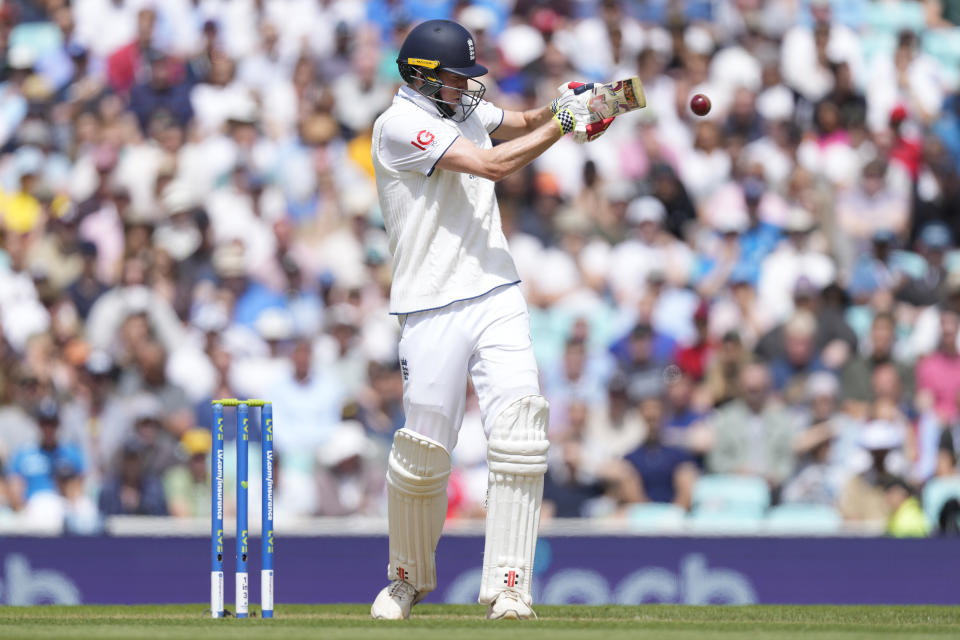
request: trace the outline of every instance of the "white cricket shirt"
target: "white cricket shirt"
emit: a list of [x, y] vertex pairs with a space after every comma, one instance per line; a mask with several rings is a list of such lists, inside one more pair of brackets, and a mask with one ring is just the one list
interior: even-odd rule
[[406, 86], [399, 90], [391, 106], [375, 121], [372, 138], [372, 155], [380, 204], [393, 258], [393, 278], [390, 297], [390, 313], [403, 314], [443, 307], [454, 302], [480, 296], [499, 286], [516, 283], [520, 280], [503, 233], [493, 181], [469, 174], [437, 169], [436, 164], [455, 140], [462, 135], [481, 148], [492, 148], [490, 134], [502, 123], [503, 111], [484, 100], [463, 123], [441, 117], [433, 102]]

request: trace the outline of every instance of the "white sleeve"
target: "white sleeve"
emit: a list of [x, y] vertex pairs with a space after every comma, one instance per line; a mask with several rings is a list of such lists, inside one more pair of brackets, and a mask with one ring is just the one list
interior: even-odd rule
[[486, 101], [481, 101], [477, 107], [475, 112], [480, 119], [488, 134], [491, 134], [501, 125], [504, 118], [504, 110]]
[[394, 170], [415, 172], [430, 176], [439, 160], [460, 134], [435, 119], [401, 116], [396, 116], [383, 123], [377, 151], [384, 165]]

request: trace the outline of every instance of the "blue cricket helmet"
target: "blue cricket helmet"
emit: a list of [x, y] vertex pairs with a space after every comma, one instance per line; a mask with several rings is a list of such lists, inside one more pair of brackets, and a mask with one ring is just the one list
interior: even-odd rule
[[423, 95], [434, 100], [442, 115], [449, 118], [455, 115], [457, 106], [463, 107], [459, 120], [465, 119], [476, 108], [486, 89], [480, 81], [473, 80], [480, 88], [463, 91], [460, 105], [440, 100], [437, 93], [444, 86], [435, 73], [440, 70], [471, 79], [487, 74], [487, 68], [476, 62], [476, 48], [474, 38], [467, 29], [453, 21], [440, 19], [423, 22], [412, 29], [405, 39], [399, 51], [397, 62], [401, 77], [409, 84], [421, 79], [424, 83], [416, 88]]
[[488, 71], [486, 67], [477, 63], [475, 42], [469, 31], [457, 23], [449, 20], [437, 19], [424, 22], [413, 28], [405, 39], [400, 49], [397, 62], [404, 80], [411, 80], [404, 71], [409, 71], [411, 67], [420, 67], [428, 70], [439, 69], [470, 78], [485, 75]]

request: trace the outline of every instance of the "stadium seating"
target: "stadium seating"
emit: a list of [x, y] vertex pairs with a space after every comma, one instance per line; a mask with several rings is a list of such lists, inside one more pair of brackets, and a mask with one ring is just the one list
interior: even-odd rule
[[724, 535], [760, 533], [764, 521], [762, 511], [754, 511], [733, 509], [720, 511], [706, 510], [697, 511], [691, 514], [687, 520], [688, 525], [690, 530], [699, 534], [706, 533]]
[[916, 32], [924, 31], [926, 20], [922, 3], [914, 2], [891, 3], [887, 2], [875, 2], [868, 5], [865, 18], [865, 25], [875, 30], [895, 33], [902, 30], [908, 30]]
[[756, 477], [720, 474], [701, 476], [693, 489], [693, 514], [708, 512], [738, 513], [748, 517], [760, 517], [770, 504], [770, 494], [768, 486], [763, 479]]
[[947, 78], [951, 83], [956, 83], [960, 75], [958, 68], [960, 64], [960, 28], [933, 30], [924, 32], [922, 36], [922, 48], [925, 53], [931, 56], [941, 63], [940, 67]]
[[960, 475], [934, 478], [924, 486], [922, 497], [923, 509], [933, 529], [939, 525], [939, 514], [945, 502], [951, 498], [960, 499]]
[[682, 529], [686, 515], [685, 510], [677, 505], [666, 503], [639, 503], [631, 506], [626, 514], [630, 530], [640, 532], [656, 532], [660, 533]]
[[776, 535], [793, 534], [809, 535], [814, 534], [829, 534], [839, 532], [842, 527], [842, 516], [837, 510], [827, 505], [807, 504], [782, 504], [770, 509], [764, 522], [765, 530]]

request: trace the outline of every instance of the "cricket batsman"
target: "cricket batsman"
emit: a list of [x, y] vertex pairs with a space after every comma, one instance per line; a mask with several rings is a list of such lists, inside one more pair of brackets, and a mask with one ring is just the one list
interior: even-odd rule
[[[548, 404], [540, 392], [537, 367], [532, 350], [528, 311], [518, 285], [520, 280], [503, 233], [493, 184], [528, 164], [566, 134], [573, 132], [580, 143], [599, 137], [611, 122], [592, 113], [572, 82], [550, 106], [525, 112], [505, 111], [484, 100], [485, 85], [475, 79], [488, 71], [476, 61], [474, 38], [463, 26], [449, 20], [430, 20], [415, 27], [404, 40], [397, 62], [404, 82], [390, 106], [376, 121], [372, 136], [372, 154], [381, 209], [394, 261], [389, 313], [397, 315], [402, 327], [399, 344], [406, 425], [395, 434], [387, 469], [389, 536], [388, 585], [377, 595], [370, 612], [373, 618], [406, 619], [414, 606], [436, 587], [435, 552], [445, 519], [450, 458], [464, 414], [467, 374], [475, 387], [488, 440], [489, 476], [485, 548], [479, 602], [488, 605], [487, 618], [533, 619], [531, 581], [547, 454]], [[506, 142], [493, 147], [490, 136]]]

